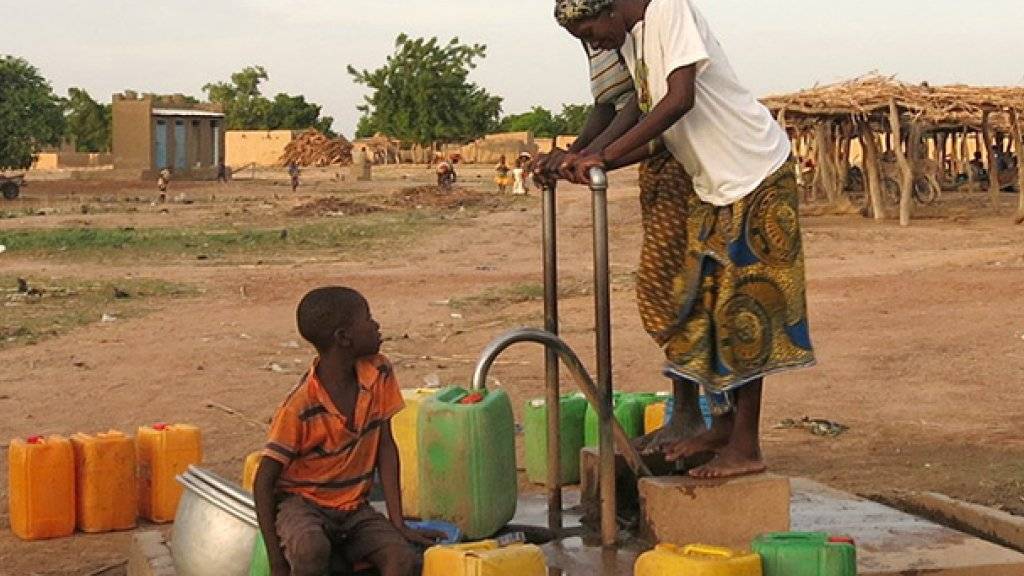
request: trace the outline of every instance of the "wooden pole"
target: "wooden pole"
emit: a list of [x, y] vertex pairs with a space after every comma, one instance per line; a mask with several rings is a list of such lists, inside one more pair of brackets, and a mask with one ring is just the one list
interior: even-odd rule
[[999, 212], [999, 196], [1000, 192], [999, 179], [999, 168], [993, 147], [994, 142], [992, 135], [990, 117], [990, 111], [986, 110], [983, 114], [982, 129], [984, 142], [988, 163], [989, 187], [990, 200], [994, 211]]
[[950, 141], [950, 151], [952, 162], [952, 170], [953, 182], [955, 183], [958, 175], [966, 172], [965, 167], [965, 163], [961, 154], [960, 141], [960, 137], [959, 133], [955, 131], [951, 131], [948, 136]]
[[831, 122], [827, 123], [820, 123], [815, 126], [815, 136], [817, 152], [817, 165], [814, 182], [816, 188], [820, 188], [825, 195], [829, 203], [835, 205], [837, 201], [836, 183], [837, 179], [836, 174], [834, 142], [832, 135], [832, 129]]
[[1024, 166], [1022, 166], [1022, 161], [1024, 157], [1022, 133], [1016, 108], [1011, 108], [1009, 112], [1011, 128], [1013, 149], [1017, 159], [1017, 165], [1016, 165], [1018, 184], [1018, 208], [1016, 220], [1018, 224], [1024, 222]]
[[902, 131], [900, 113], [895, 100], [891, 98], [889, 118], [894, 152], [901, 175], [900, 189], [901, 193], [899, 209], [900, 226], [906, 226], [910, 225], [911, 212], [913, 177], [912, 169], [902, 145]]
[[948, 157], [947, 150], [947, 134], [943, 131], [937, 131], [933, 133], [933, 137], [935, 145], [936, 157], [940, 171], [945, 177]]
[[968, 129], [965, 125], [963, 129], [962, 136], [960, 144], [961, 148], [961, 157], [964, 164], [965, 173], [968, 177], [966, 190], [971, 193], [974, 189], [974, 176], [969, 149], [969, 144]]
[[863, 161], [866, 192], [868, 196], [874, 219], [882, 220], [887, 217], [882, 196], [879, 159], [880, 154], [877, 140], [869, 121], [865, 119], [858, 119], [857, 124], [859, 141], [863, 150]]

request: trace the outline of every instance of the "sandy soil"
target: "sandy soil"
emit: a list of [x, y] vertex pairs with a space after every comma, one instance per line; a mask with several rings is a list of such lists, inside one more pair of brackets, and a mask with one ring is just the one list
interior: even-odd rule
[[[819, 357], [818, 367], [768, 379], [762, 436], [770, 465], [779, 473], [807, 476], [859, 493], [929, 490], [1024, 512], [1024, 390], [1019, 385], [1024, 364], [1023, 227], [1012, 227], [1008, 216], [994, 217], [974, 198], [951, 198], [949, 217], [918, 220], [909, 230], [852, 216], [804, 217], [812, 333]], [[210, 400], [231, 407], [262, 423], [311, 360], [293, 325], [294, 307], [305, 290], [328, 283], [351, 284], [369, 297], [404, 386], [416, 386], [433, 373], [446, 383], [467, 383], [477, 351], [507, 327], [541, 324], [539, 302], [453, 308], [446, 301], [471, 297], [487, 290], [540, 281], [539, 203], [535, 197], [509, 208], [465, 214], [402, 251], [341, 258], [331, 254], [274, 261], [277, 265], [204, 266], [195, 262], [143, 262], [114, 266], [69, 259], [32, 259], [0, 254], [0, 270], [51, 276], [114, 277], [128, 273], [200, 285], [206, 291], [140, 319], [86, 327], [61, 338], [0, 353], [0, 438], [136, 427], [158, 421], [194, 422], [203, 428], [206, 464], [221, 475], [238, 478], [244, 456], [261, 445], [261, 427], [207, 406]], [[330, 196], [370, 203], [429, 177], [421, 168], [378, 171], [381, 182], [356, 185], [335, 179], [326, 170], [295, 198], [276, 181], [240, 181], [227, 186], [177, 184], [196, 204], [171, 204], [165, 214], [145, 201], [123, 201], [153, 193], [150, 186], [99, 185], [69, 197], [70, 181], [37, 183], [18, 206], [0, 205], [0, 211], [56, 205], [56, 213], [0, 220], [0, 230], [36, 227], [269, 225], [297, 220], [287, 212], [307, 200]], [[614, 378], [619, 390], [665, 390], [660, 353], [641, 330], [630, 277], [639, 251], [639, 214], [634, 174], [615, 175], [611, 192]], [[21, 543], [7, 531], [5, 465], [0, 472], [0, 574], [86, 574], [125, 558], [127, 534], [82, 536], [42, 543]], [[590, 205], [584, 190], [566, 186], [559, 192], [561, 277], [586, 283], [590, 277]], [[542, 393], [542, 353], [538, 347], [511, 348], [493, 374], [518, 405]], [[562, 301], [563, 334], [585, 360], [593, 355], [592, 302], [585, 294]], [[837, 420], [851, 429], [835, 439], [773, 426], [781, 420], [805, 416]], [[489, 173], [467, 169], [463, 177], [470, 185], [485, 186]], [[83, 195], [100, 213], [82, 215]]]

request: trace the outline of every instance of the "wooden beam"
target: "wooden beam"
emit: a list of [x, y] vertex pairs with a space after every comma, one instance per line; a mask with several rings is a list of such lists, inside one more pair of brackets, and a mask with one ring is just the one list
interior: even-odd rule
[[1017, 159], [1018, 199], [1019, 200], [1016, 221], [1018, 224], [1024, 222], [1024, 166], [1022, 166], [1022, 161], [1024, 157], [1022, 133], [1016, 108], [1011, 108], [1009, 113], [1012, 135], [1013, 150]]
[[901, 193], [899, 212], [900, 226], [909, 226], [911, 217], [913, 174], [912, 169], [902, 145], [902, 131], [900, 115], [895, 100], [890, 100], [890, 125], [893, 145], [892, 149], [896, 158], [901, 175], [900, 189]]
[[874, 132], [869, 122], [865, 120], [857, 119], [858, 136], [863, 151], [864, 183], [874, 220], [884, 220], [887, 216], [883, 199], [879, 162], [880, 158], [878, 143]]
[[999, 166], [993, 148], [994, 142], [992, 134], [990, 113], [987, 109], [983, 114], [983, 135], [985, 151], [988, 161], [989, 189], [990, 199], [993, 210], [998, 212], [1000, 203]]

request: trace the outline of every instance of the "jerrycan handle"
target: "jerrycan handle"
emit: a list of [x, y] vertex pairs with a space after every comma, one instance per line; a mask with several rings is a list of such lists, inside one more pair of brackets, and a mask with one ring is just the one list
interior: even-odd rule
[[732, 558], [737, 554], [731, 549], [701, 544], [694, 544], [692, 545], [688, 545], [683, 548], [681, 553], [684, 555], [698, 554], [712, 556], [717, 556], [725, 558]]
[[782, 533], [776, 533], [768, 535], [771, 539], [776, 541], [785, 540], [805, 540], [810, 537], [814, 536], [815, 537], [827, 538], [827, 534], [820, 532], [784, 532]]

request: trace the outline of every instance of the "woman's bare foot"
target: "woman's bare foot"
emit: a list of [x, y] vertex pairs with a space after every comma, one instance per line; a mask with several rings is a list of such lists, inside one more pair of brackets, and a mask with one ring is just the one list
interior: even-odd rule
[[716, 417], [712, 428], [692, 437], [662, 446], [661, 448], [667, 461], [675, 461], [707, 452], [716, 452], [727, 444], [731, 436], [733, 428], [733, 418], [729, 415], [721, 417]]
[[766, 470], [766, 465], [758, 451], [753, 453], [735, 448], [730, 443], [720, 450], [717, 456], [710, 462], [702, 466], [690, 470], [689, 475], [696, 478], [713, 479], [730, 478], [761, 473]]
[[696, 478], [714, 479], [735, 477], [760, 473], [766, 469], [762, 456], [759, 439], [759, 428], [762, 380], [757, 380], [747, 384], [736, 391], [736, 406], [729, 435], [718, 452], [718, 456], [709, 463], [690, 470], [689, 475]]
[[668, 447], [695, 437], [707, 431], [704, 419], [699, 407], [699, 391], [694, 384], [682, 382], [674, 382], [673, 386], [674, 402], [677, 407], [674, 415], [668, 424], [649, 434], [637, 438], [633, 444], [638, 452], [644, 455], [651, 455], [661, 452]]
[[634, 447], [640, 454], [649, 455], [661, 452], [666, 448], [694, 438], [707, 431], [702, 418], [694, 425], [690, 425], [686, 421], [678, 422], [674, 420], [669, 424], [655, 431], [637, 438], [633, 442]]

